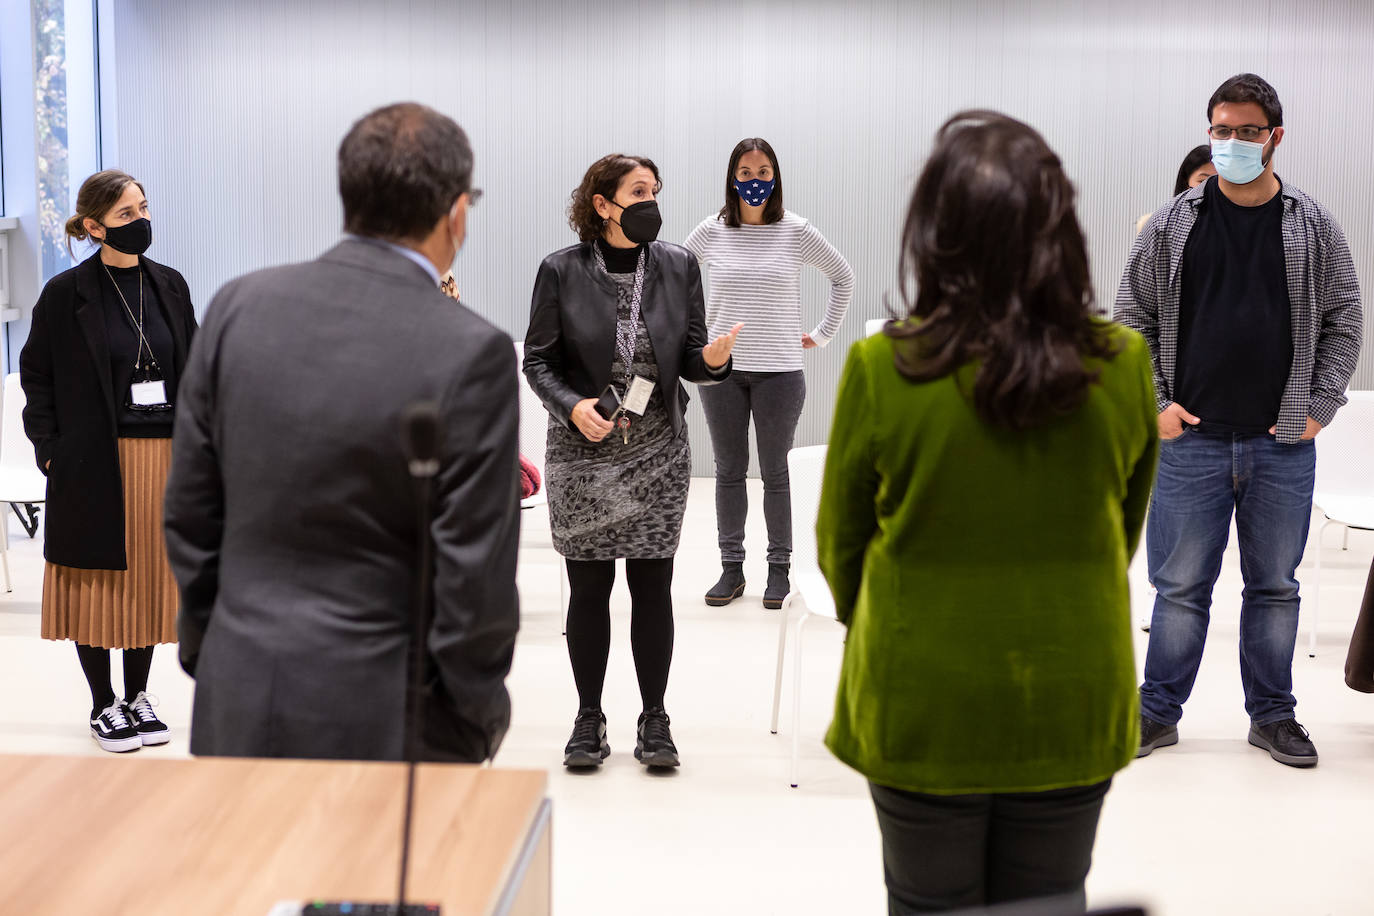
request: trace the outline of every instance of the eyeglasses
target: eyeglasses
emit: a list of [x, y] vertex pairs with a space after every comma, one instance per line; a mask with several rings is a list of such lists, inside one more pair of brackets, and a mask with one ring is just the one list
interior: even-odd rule
[[471, 207], [476, 205], [480, 200], [483, 194], [482, 189], [477, 188], [473, 188], [466, 191], [469, 201], [469, 206]]
[[1209, 135], [1216, 140], [1227, 140], [1234, 137], [1243, 141], [1252, 142], [1258, 140], [1263, 133], [1273, 129], [1269, 126], [1246, 125], [1238, 127], [1234, 127], [1219, 125], [1211, 125], [1209, 129]]

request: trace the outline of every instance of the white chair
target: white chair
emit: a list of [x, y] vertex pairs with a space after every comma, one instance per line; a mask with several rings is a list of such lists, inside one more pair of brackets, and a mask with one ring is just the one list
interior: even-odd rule
[[[523, 359], [523, 341], [516, 341], [514, 345], [517, 356], [517, 372], [519, 376], [519, 453], [536, 466], [540, 474], [541, 484], [539, 491], [530, 497], [521, 500], [522, 514], [547, 506], [547, 484], [545, 478], [545, 466], [548, 414], [542, 402], [531, 386], [521, 370]], [[565, 567], [560, 558], [558, 563], [559, 571], [561, 632], [566, 635], [566, 617], [568, 602], [568, 585]], [[534, 543], [524, 541], [525, 527], [522, 523], [522, 546], [553, 548], [551, 543]]]
[[1322, 568], [1321, 545], [1322, 534], [1331, 524], [1344, 527], [1342, 550], [1348, 549], [1349, 529], [1374, 530], [1374, 438], [1374, 391], [1348, 391], [1348, 405], [1340, 410], [1331, 426], [1320, 433], [1316, 441], [1317, 457], [1313, 502], [1322, 511], [1324, 519], [1317, 532], [1315, 573], [1310, 604], [1309, 657], [1315, 657], [1319, 612], [1319, 599]]
[[[46, 499], [46, 478], [37, 468], [34, 450], [23, 428], [22, 413], [26, 403], [18, 373], [10, 373], [5, 377], [0, 422], [0, 504], [41, 504]], [[8, 519], [0, 519], [0, 559], [6, 591], [12, 591], [8, 561]]]
[[885, 316], [884, 318], [870, 319], [865, 321], [865, 336], [873, 336], [880, 333], [889, 320]]
[[792, 591], [784, 598], [779, 625], [778, 648], [770, 732], [777, 734], [787, 630], [791, 608], [800, 607], [800, 615], [796, 623], [793, 656], [792, 749], [789, 783], [794, 789], [798, 784], [799, 737], [802, 678], [802, 652], [804, 628], [814, 618], [836, 619], [836, 612], [829, 587], [818, 565], [815, 528], [827, 446], [793, 448], [788, 455], [793, 533], [791, 564]]

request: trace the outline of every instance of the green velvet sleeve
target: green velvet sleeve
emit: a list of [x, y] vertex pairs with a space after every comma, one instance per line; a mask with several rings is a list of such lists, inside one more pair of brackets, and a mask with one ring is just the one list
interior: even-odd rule
[[816, 528], [819, 565], [827, 580], [834, 598], [838, 621], [847, 625], [852, 615], [860, 588], [866, 549], [877, 528], [875, 501], [879, 483], [873, 444], [877, 417], [865, 354], [865, 341], [859, 341], [851, 347], [839, 386], [827, 453]]

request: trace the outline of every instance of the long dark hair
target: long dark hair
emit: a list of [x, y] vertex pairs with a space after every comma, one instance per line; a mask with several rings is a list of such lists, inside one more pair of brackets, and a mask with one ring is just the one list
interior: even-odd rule
[[652, 160], [644, 157], [615, 153], [601, 157], [589, 167], [578, 187], [572, 193], [568, 208], [569, 225], [578, 235], [581, 241], [592, 241], [602, 236], [606, 221], [596, 212], [593, 200], [599, 194], [608, 201], [613, 201], [621, 180], [628, 174], [639, 167], [647, 168], [655, 177], [655, 195], [661, 190], [662, 182], [658, 167]]
[[775, 185], [772, 193], [764, 205], [763, 221], [766, 225], [780, 221], [784, 217], [783, 188], [778, 161], [771, 145], [763, 138], [746, 138], [737, 144], [730, 157], [725, 180], [725, 202], [717, 217], [730, 227], [737, 228], [741, 225], [739, 196], [733, 186], [739, 161], [744, 154], [751, 151], [760, 151], [767, 157], [772, 167]]
[[1189, 180], [1195, 171], [1211, 160], [1211, 153], [1210, 144], [1202, 144], [1195, 147], [1186, 155], [1181, 164], [1178, 172], [1174, 189], [1175, 196], [1189, 189]]
[[1099, 375], [1084, 366], [1084, 357], [1111, 358], [1119, 349], [1110, 340], [1110, 325], [1092, 318], [1093, 298], [1085, 242], [1074, 211], [1074, 191], [1057, 156], [1032, 127], [997, 112], [976, 110], [957, 113], [937, 131], [934, 150], [920, 177], [909, 207], [902, 238], [900, 294], [909, 320], [888, 323], [884, 332], [894, 338], [897, 370], [914, 383], [945, 377], [971, 361], [977, 362], [971, 400], [979, 416], [990, 425], [1017, 430], [1029, 429], [1076, 410]]

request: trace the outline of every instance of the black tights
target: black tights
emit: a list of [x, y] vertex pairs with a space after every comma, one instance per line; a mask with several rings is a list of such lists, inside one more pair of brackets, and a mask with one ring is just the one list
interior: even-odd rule
[[[93, 716], [105, 709], [114, 702], [115, 697], [111, 677], [110, 650], [77, 643], [76, 649], [80, 663], [89, 685], [93, 701]], [[126, 700], [131, 700], [146, 689], [152, 660], [154, 647], [123, 650], [123, 664]]]
[[[658, 559], [626, 559], [626, 575], [632, 603], [631, 644], [644, 709], [663, 706], [672, 654], [674, 633], [670, 587], [673, 569], [673, 557]], [[567, 623], [567, 642], [581, 708], [600, 706], [609, 653], [611, 632], [609, 602], [615, 578], [615, 561], [586, 561], [566, 560], [571, 589]]]

